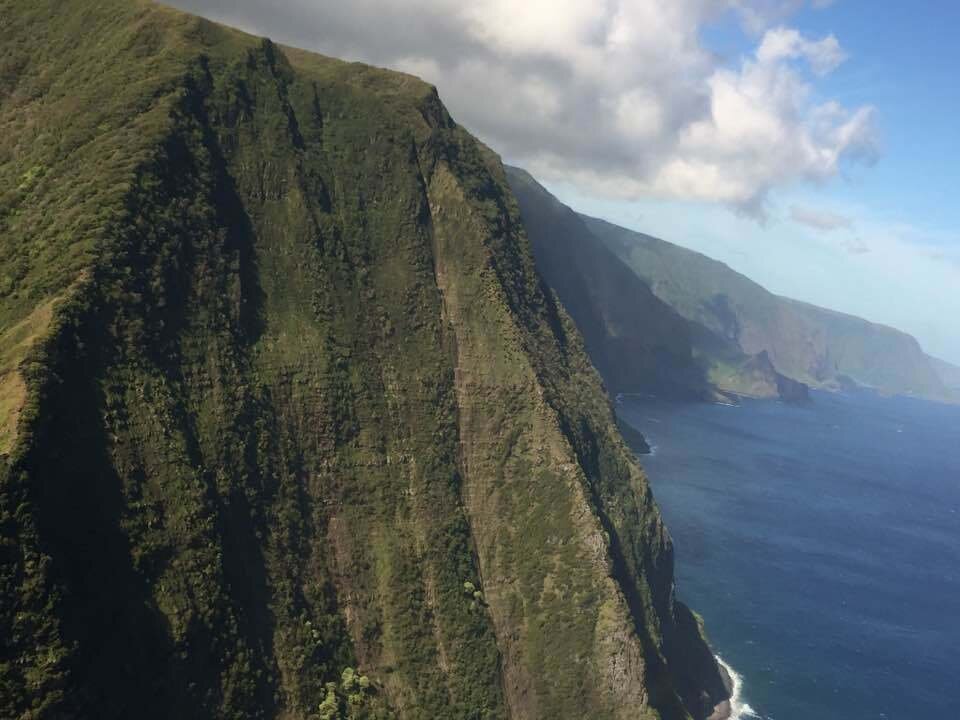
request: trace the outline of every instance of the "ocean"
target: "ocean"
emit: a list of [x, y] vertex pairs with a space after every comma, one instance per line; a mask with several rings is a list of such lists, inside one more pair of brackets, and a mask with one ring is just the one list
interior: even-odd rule
[[641, 458], [675, 543], [678, 596], [703, 616], [714, 650], [738, 675], [737, 715], [775, 720], [942, 720], [960, 717], [960, 408], [905, 398], [884, 398], [865, 393], [848, 395], [815, 392], [811, 405], [799, 407], [774, 401], [746, 400], [739, 406], [681, 404], [621, 396], [617, 413], [646, 435], [655, 452]]

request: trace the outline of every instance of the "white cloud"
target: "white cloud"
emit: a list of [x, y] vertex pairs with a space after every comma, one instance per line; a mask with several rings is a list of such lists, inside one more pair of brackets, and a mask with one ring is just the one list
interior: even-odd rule
[[791, 61], [803, 59], [824, 73], [842, 61], [842, 52], [832, 37], [816, 42], [805, 40], [797, 32], [779, 28], [766, 32], [753, 58], [745, 58], [738, 69], [716, 68], [707, 79], [709, 112], [678, 129], [671, 155], [653, 177], [652, 187], [667, 195], [724, 201], [753, 214], [763, 213], [767, 193], [775, 187], [799, 180], [824, 181], [838, 174], [843, 158], [870, 158], [874, 151], [872, 109], [864, 107], [851, 111], [832, 101], [818, 104], [811, 101], [813, 88]]
[[762, 63], [770, 64], [785, 60], [802, 58], [808, 61], [815, 73], [822, 76], [831, 72], [839, 66], [847, 57], [835, 36], [830, 35], [818, 41], [812, 41], [804, 38], [797, 30], [784, 27], [778, 27], [765, 33], [756, 54], [758, 60]]
[[[823, 181], [838, 175], [845, 160], [869, 159], [874, 151], [872, 109], [818, 100], [814, 83], [847, 59], [836, 37], [809, 38], [782, 23], [803, 4], [800, 0], [480, 0], [354, 0], [348, 3], [295, 0], [274, 4], [256, 0], [177, 0], [185, 6], [270, 34], [274, 38], [330, 54], [408, 70], [436, 84], [452, 115], [511, 161], [525, 166], [547, 180], [568, 180], [585, 192], [620, 197], [656, 196], [721, 202], [762, 217], [770, 190], [799, 181]], [[701, 43], [701, 31], [709, 23], [732, 11], [755, 37], [756, 50], [732, 65], [724, 64]]]
[[[550, 185], [562, 200], [587, 213], [688, 247], [727, 264], [773, 292], [886, 324], [913, 334], [930, 353], [960, 365], [960, 335], [956, 330], [960, 309], [960, 240], [957, 229], [922, 226], [890, 219], [888, 208], [879, 216], [868, 206], [854, 202], [844, 203], [818, 189], [787, 191], [776, 199], [787, 207], [787, 213], [772, 212], [768, 228], [713, 204], [647, 198], [631, 204], [580, 195], [570, 186]], [[790, 220], [790, 207], [819, 208], [822, 201], [836, 217], [850, 219], [850, 227], [824, 232]]]
[[845, 215], [801, 205], [792, 205], [790, 211], [791, 219], [796, 222], [818, 230], [826, 232], [839, 229], [851, 229], [853, 225], [853, 219]]

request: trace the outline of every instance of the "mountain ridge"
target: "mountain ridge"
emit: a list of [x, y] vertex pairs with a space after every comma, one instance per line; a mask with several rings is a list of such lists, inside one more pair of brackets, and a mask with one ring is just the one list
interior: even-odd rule
[[7, 190], [0, 201], [0, 337], [15, 340], [0, 358], [0, 380], [19, 389], [0, 417], [5, 432], [0, 457], [0, 714], [11, 717], [424, 718], [704, 718], [730, 694], [696, 617], [674, 597], [672, 543], [641, 469], [617, 430], [615, 414], [570, 318], [540, 277], [498, 158], [452, 121], [432, 86], [408, 76], [296, 51], [148, 2], [3, 1], [4, 53], [0, 72], [0, 179]]
[[693, 358], [688, 322], [658, 298], [611, 252], [597, 242], [591, 244], [592, 236], [574, 212], [551, 195], [531, 176], [520, 168], [506, 167], [507, 177], [517, 198], [539, 270], [577, 324], [592, 360], [612, 392], [665, 392], [683, 397], [704, 398], [708, 392], [708, 383]]
[[956, 364], [928, 355], [929, 359], [945, 384], [949, 387], [954, 388], [960, 388], [960, 367]]
[[766, 351], [778, 372], [816, 388], [836, 390], [851, 384], [874, 389], [882, 393], [912, 395], [936, 401], [949, 401], [953, 399], [915, 339], [905, 332], [844, 313], [775, 295], [737, 271], [705, 255], [599, 219], [582, 216], [587, 225], [653, 289], [654, 293], [686, 318], [702, 323], [751, 355]]
[[720, 400], [727, 402], [739, 396], [766, 397], [805, 400], [806, 388], [779, 374], [764, 353], [749, 355], [708, 327], [680, 313], [655, 294], [646, 280], [640, 277], [595, 235], [577, 213], [553, 196], [525, 170], [507, 166], [507, 176], [518, 202], [533, 248], [538, 267], [578, 325], [592, 359], [612, 393], [649, 393], [681, 399]]

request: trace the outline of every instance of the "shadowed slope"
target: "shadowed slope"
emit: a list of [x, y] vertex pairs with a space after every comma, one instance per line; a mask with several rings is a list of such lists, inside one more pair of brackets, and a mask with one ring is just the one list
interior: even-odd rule
[[586, 349], [612, 392], [650, 393], [660, 396], [690, 399], [714, 399], [726, 394], [803, 400], [807, 395], [805, 387], [780, 375], [763, 351], [750, 356], [718, 329], [684, 317], [652, 292], [646, 280], [620, 259], [588, 225], [587, 221], [555, 198], [523, 170], [508, 167], [508, 178], [518, 199], [539, 269], [573, 318], [584, 337]]
[[517, 168], [507, 168], [508, 179], [518, 200], [539, 270], [568, 310], [583, 336], [587, 351], [612, 392], [644, 392], [691, 398], [707, 397], [709, 385], [700, 366], [694, 360], [688, 323], [653, 294], [647, 286], [588, 230], [578, 215], [555, 199], [526, 172]]

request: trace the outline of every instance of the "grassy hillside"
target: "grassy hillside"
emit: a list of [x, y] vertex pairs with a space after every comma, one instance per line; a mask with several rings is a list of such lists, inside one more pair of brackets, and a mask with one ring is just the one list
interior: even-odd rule
[[850, 381], [890, 394], [911, 394], [935, 400], [950, 399], [947, 391], [913, 337], [884, 326], [777, 296], [725, 265], [690, 250], [596, 219], [584, 217], [584, 223], [648, 284], [656, 295], [686, 318], [701, 324], [751, 356], [765, 352], [781, 374], [816, 387], [836, 388]]
[[612, 410], [574, 326], [539, 276], [499, 161], [450, 119], [433, 89], [414, 78], [303, 53], [145, 2], [0, 0], [0, 339], [0, 717], [29, 718], [702, 718], [726, 695], [718, 668], [690, 611], [673, 599], [672, 546], [642, 472], [617, 431]]
[[863, 319], [791, 300], [784, 300], [822, 330], [826, 348], [825, 365], [832, 367], [837, 376], [847, 376], [859, 384], [896, 394], [911, 394], [934, 399], [943, 399], [947, 397], [946, 387], [917, 341], [911, 336], [895, 329], [868, 322]]
[[521, 168], [507, 168], [508, 179], [519, 203], [523, 220], [529, 235], [538, 268], [568, 310], [583, 335], [587, 351], [612, 392], [649, 392], [662, 396], [701, 399], [715, 398], [718, 392], [757, 397], [801, 397], [805, 389], [780, 377], [766, 357], [748, 355], [718, 330], [683, 316], [652, 292], [650, 286], [590, 230], [585, 219], [561, 203]]

